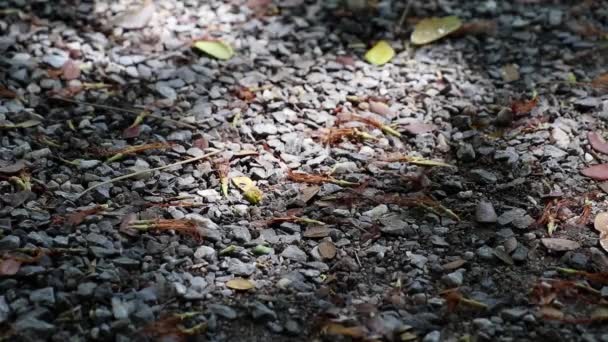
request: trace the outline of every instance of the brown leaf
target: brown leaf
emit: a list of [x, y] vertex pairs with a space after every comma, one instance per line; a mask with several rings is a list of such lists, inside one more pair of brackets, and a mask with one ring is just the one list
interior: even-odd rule
[[382, 116], [389, 117], [393, 115], [392, 111], [388, 105], [382, 102], [373, 101], [369, 101], [369, 109], [370, 111]]
[[445, 263], [447, 264], [442, 265], [442, 269], [445, 271], [449, 271], [457, 269], [464, 265], [467, 261], [463, 259], [458, 259], [451, 262]]
[[419, 123], [411, 123], [403, 128], [406, 132], [410, 134], [415, 135], [431, 132], [437, 129], [437, 126], [433, 124]]
[[0, 97], [3, 98], [12, 99], [17, 97], [17, 93], [1, 85], [0, 86]]
[[209, 142], [205, 138], [201, 136], [201, 137], [194, 139], [192, 143], [192, 146], [200, 149], [203, 150], [207, 149], [209, 146]]
[[355, 65], [355, 61], [353, 57], [352, 56], [342, 55], [341, 56], [337, 56], [335, 61], [340, 64], [347, 66], [353, 66]]
[[329, 236], [330, 231], [328, 227], [322, 226], [311, 226], [313, 227], [309, 227], [306, 231], [304, 231], [302, 236], [306, 238], [323, 238]]
[[535, 99], [529, 100], [525, 100], [513, 101], [511, 105], [511, 110], [516, 116], [520, 116], [528, 113], [532, 111], [536, 106], [538, 102], [538, 97], [533, 98]]
[[318, 249], [319, 253], [324, 260], [329, 260], [333, 259], [336, 255], [337, 254], [337, 250], [335, 246], [332, 242], [328, 241], [323, 241], [318, 245]]
[[452, 36], [475, 35], [492, 35], [496, 34], [497, 30], [497, 25], [496, 21], [492, 20], [479, 20], [467, 23], [463, 23], [461, 27], [456, 31], [451, 34]]
[[104, 210], [106, 206], [104, 206], [99, 205], [92, 208], [82, 210], [71, 213], [67, 215], [66, 216], [66, 223], [69, 225], [74, 226], [78, 225], [84, 221], [86, 217], [97, 213]]
[[123, 138], [133, 138], [138, 137], [141, 133], [141, 127], [140, 125], [136, 125], [134, 126], [130, 126], [125, 129], [124, 129], [122, 134]]
[[19, 270], [21, 265], [22, 265], [22, 262], [13, 258], [8, 258], [0, 261], [0, 276], [7, 276], [16, 274]]
[[0, 167], [0, 173], [8, 174], [12, 174], [17, 173], [21, 171], [25, 168], [25, 164], [23, 160], [18, 160], [18, 161], [11, 165]]
[[581, 174], [596, 180], [608, 180], [608, 164], [596, 164], [598, 165], [593, 165], [582, 170], [581, 169]]
[[580, 243], [570, 240], [558, 238], [544, 238], [540, 240], [544, 246], [549, 250], [561, 252], [574, 250], [580, 248]]
[[145, 0], [143, 4], [132, 10], [127, 12], [120, 16], [114, 21], [115, 25], [123, 28], [124, 29], [140, 29], [146, 26], [153, 16], [155, 12], [155, 3], [151, 0]]
[[587, 137], [590, 144], [592, 148], [598, 152], [605, 153], [603, 154], [608, 154], [608, 145], [601, 135], [595, 132], [588, 132]]
[[604, 91], [608, 91], [608, 73], [606, 73], [596, 77], [596, 78], [592, 80], [591, 85], [595, 89]]
[[63, 79], [68, 81], [71, 80], [78, 79], [80, 76], [81, 70], [77, 63], [70, 59], [62, 66], [62, 75]]
[[250, 102], [256, 99], [256, 95], [250, 88], [241, 86], [237, 88], [233, 90], [233, 94], [238, 98], [246, 102]]
[[365, 336], [365, 332], [364, 328], [359, 326], [347, 327], [337, 323], [328, 323], [323, 329], [324, 334], [329, 335], [334, 335], [347, 336], [356, 339], [360, 339]]
[[556, 320], [560, 320], [564, 318], [564, 313], [558, 309], [552, 306], [548, 305], [544, 305], [539, 309], [540, 313], [543, 317], [543, 318]]

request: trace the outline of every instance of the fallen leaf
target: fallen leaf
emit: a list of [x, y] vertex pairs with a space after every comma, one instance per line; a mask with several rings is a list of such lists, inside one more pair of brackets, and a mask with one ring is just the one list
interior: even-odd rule
[[250, 280], [242, 278], [236, 278], [230, 280], [226, 282], [226, 286], [231, 289], [245, 291], [251, 289], [255, 287], [253, 283]]
[[430, 43], [440, 39], [459, 29], [462, 24], [461, 20], [455, 16], [446, 16], [448, 17], [436, 18], [438, 17], [424, 19], [417, 23], [411, 36], [411, 42], [416, 45], [421, 45]]
[[463, 259], [458, 259], [451, 262], [449, 262], [441, 266], [444, 271], [449, 271], [457, 269], [464, 265], [467, 261]]
[[70, 59], [62, 66], [62, 75], [63, 79], [68, 81], [78, 79], [80, 76], [81, 70], [77, 63]]
[[337, 56], [335, 60], [338, 63], [347, 66], [354, 66], [355, 64], [355, 60], [352, 56], [342, 55], [341, 56]]
[[324, 226], [312, 226], [303, 232], [302, 236], [306, 238], [323, 238], [329, 236], [330, 230], [330, 229]]
[[0, 173], [8, 174], [12, 174], [17, 173], [23, 170], [26, 166], [24, 161], [23, 160], [19, 160], [14, 163], [14, 164], [2, 167], [0, 167]]
[[590, 144], [592, 148], [598, 152], [605, 153], [603, 154], [608, 154], [608, 144], [603, 138], [601, 135], [595, 132], [588, 132], [587, 137]]
[[66, 215], [66, 223], [71, 226], [76, 226], [83, 222], [88, 216], [96, 214], [108, 208], [104, 205], [98, 205], [91, 208], [85, 209], [70, 213], [70, 214]]
[[386, 116], [392, 116], [393, 114], [392, 110], [390, 108], [386, 103], [375, 101], [369, 101], [369, 110], [379, 115]]
[[560, 320], [564, 318], [564, 313], [560, 310], [552, 306], [546, 305], [544, 305], [539, 309], [540, 313], [544, 318], [556, 320]]
[[475, 35], [492, 35], [496, 34], [497, 30], [497, 25], [496, 21], [492, 20], [478, 20], [473, 22], [463, 23], [459, 29], [453, 32], [452, 36]]
[[337, 250], [335, 246], [332, 242], [328, 241], [322, 241], [318, 246], [318, 250], [321, 257], [325, 260], [329, 260], [333, 259], [336, 255], [337, 254]]
[[596, 89], [604, 91], [608, 91], [608, 73], [606, 73], [598, 76], [591, 81], [591, 86]]
[[598, 214], [595, 218], [594, 223], [594, 228], [600, 233], [599, 240], [600, 246], [608, 253], [608, 212], [603, 212]]
[[232, 47], [226, 43], [218, 40], [202, 40], [194, 43], [193, 47], [215, 58], [222, 60], [227, 60], [231, 58], [234, 54]]
[[3, 98], [12, 99], [17, 97], [17, 93], [1, 85], [0, 86], [0, 97]]
[[561, 252], [574, 250], [580, 248], [580, 243], [570, 240], [558, 238], [544, 238], [540, 240], [544, 246], [549, 250]]
[[134, 126], [130, 126], [123, 130], [122, 134], [123, 138], [133, 138], [138, 137], [141, 133], [141, 127], [140, 125], [136, 125]]
[[0, 276], [8, 276], [16, 274], [19, 270], [21, 265], [22, 265], [22, 262], [13, 258], [8, 258], [0, 261]]
[[334, 335], [347, 336], [356, 339], [362, 339], [365, 335], [365, 331], [361, 326], [346, 327], [340, 324], [336, 323], [328, 323], [323, 329], [324, 334], [329, 335]]
[[518, 116], [529, 113], [530, 112], [535, 108], [538, 102], [538, 97], [534, 97], [533, 99], [529, 100], [517, 101], [513, 101], [511, 105], [511, 109], [512, 113]]
[[257, 255], [264, 255], [272, 253], [273, 249], [267, 246], [262, 245], [258, 245], [252, 249], [252, 252]]
[[520, 79], [520, 75], [518, 67], [513, 64], [509, 64], [504, 66], [501, 68], [501, 74], [503, 81], [508, 83], [516, 81]]
[[374, 65], [380, 66], [388, 62], [395, 56], [395, 52], [388, 42], [381, 40], [374, 45], [370, 50], [368, 50], [364, 57], [366, 61]]
[[238, 177], [233, 177], [232, 180], [233, 184], [243, 192], [243, 195], [246, 200], [253, 204], [257, 204], [260, 203], [263, 197], [263, 193], [253, 182], [250, 178], [243, 176]]
[[155, 12], [155, 3], [151, 0], [146, 0], [136, 8], [127, 12], [122, 15], [118, 16], [116, 20], [114, 21], [114, 25], [121, 27], [124, 29], [140, 29], [146, 26], [152, 18]]
[[404, 131], [410, 134], [415, 135], [431, 132], [437, 129], [437, 126], [433, 124], [419, 123], [411, 123], [404, 127], [403, 128]]
[[608, 164], [596, 164], [598, 165], [593, 165], [582, 170], [581, 169], [581, 174], [596, 180], [608, 180]]

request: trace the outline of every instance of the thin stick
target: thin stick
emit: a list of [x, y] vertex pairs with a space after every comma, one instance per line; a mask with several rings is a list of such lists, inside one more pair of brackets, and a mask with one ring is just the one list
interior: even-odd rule
[[[138, 115], [142, 112], [136, 110], [105, 105], [80, 101], [69, 99], [62, 97], [55, 96], [50, 98], [51, 99], [58, 100], [70, 103], [78, 104], [83, 105], [87, 105], [98, 108], [110, 110], [120, 111], [131, 114]], [[192, 129], [196, 129], [199, 128], [193, 125], [159, 115], [151, 113], [146, 116], [155, 119], [172, 123], [178, 126], [184, 127]]]
[[412, 1], [410, 0], [408, 0], [404, 9], [395, 29], [395, 33], [400, 33], [403, 28], [403, 26], [408, 15], [411, 7]]
[[118, 181], [133, 177], [147, 173], [161, 170], [175, 166], [186, 164], [213, 156], [223, 152], [222, 150], [218, 150], [206, 154], [201, 156], [191, 158], [170, 164], [150, 169], [135, 172], [131, 173], [108, 180], [94, 185], [81, 192], [76, 198], [77, 199], [86, 193], [100, 186], [112, 183]]

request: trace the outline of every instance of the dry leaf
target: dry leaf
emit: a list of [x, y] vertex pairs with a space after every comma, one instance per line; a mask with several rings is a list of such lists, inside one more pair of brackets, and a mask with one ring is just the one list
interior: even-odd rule
[[63, 79], [68, 81], [78, 79], [80, 76], [81, 70], [77, 63], [70, 59], [62, 66], [62, 75]]
[[608, 212], [602, 212], [597, 215], [594, 221], [594, 228], [600, 233], [599, 240], [600, 246], [608, 253]]
[[0, 173], [8, 174], [12, 174], [17, 173], [23, 170], [26, 166], [23, 160], [19, 160], [14, 163], [14, 164], [2, 167], [0, 167]]
[[324, 334], [329, 335], [334, 335], [347, 336], [356, 339], [360, 339], [365, 336], [365, 332], [364, 328], [359, 326], [347, 327], [337, 323], [328, 323], [323, 329]]
[[321, 257], [325, 260], [329, 260], [333, 259], [336, 255], [337, 254], [337, 250], [335, 246], [332, 242], [328, 241], [322, 241], [318, 246], [318, 250]]
[[512, 64], [504, 65], [501, 69], [501, 75], [503, 79], [503, 81], [508, 83], [516, 81], [520, 79], [520, 74], [517, 66], [516, 66]]
[[606, 73], [596, 77], [596, 78], [592, 80], [591, 85], [595, 89], [604, 91], [608, 91], [608, 73]]
[[340, 55], [342, 56], [337, 56], [335, 60], [336, 62], [345, 66], [354, 66], [355, 64], [355, 60], [352, 56]]
[[141, 126], [139, 125], [133, 125], [135, 126], [130, 126], [123, 130], [122, 134], [123, 138], [134, 138], [138, 137], [141, 133]]
[[253, 283], [250, 280], [242, 278], [236, 278], [226, 282], [226, 286], [234, 290], [238, 290], [245, 291], [251, 289], [255, 287]]
[[415, 135], [431, 132], [437, 129], [437, 126], [432, 124], [420, 123], [411, 123], [404, 127], [403, 128], [404, 131], [410, 134]]
[[329, 236], [330, 230], [330, 229], [324, 226], [312, 226], [307, 229], [307, 230], [303, 232], [302, 236], [306, 238], [323, 238]]
[[475, 35], [495, 35], [497, 31], [497, 25], [496, 21], [492, 20], [478, 20], [471, 22], [462, 24], [460, 28], [452, 34], [452, 36]]
[[518, 116], [529, 113], [530, 112], [535, 108], [538, 102], [538, 97], [534, 97], [532, 100], [516, 101], [514, 101], [511, 105], [511, 109], [512, 113]]
[[388, 62], [395, 56], [395, 52], [388, 42], [381, 40], [374, 45], [370, 50], [368, 50], [364, 57], [366, 61], [374, 65], [380, 66]]
[[421, 45], [430, 43], [440, 39], [459, 29], [462, 24], [461, 20], [455, 16], [446, 16], [448, 17], [436, 18], [430, 18], [424, 19], [417, 23], [411, 36], [411, 42], [417, 45]]
[[389, 117], [393, 115], [393, 113], [389, 106], [385, 103], [376, 101], [369, 101], [369, 110], [372, 112], [382, 116]]
[[114, 22], [115, 26], [121, 27], [125, 29], [140, 29], [146, 26], [153, 16], [155, 12], [155, 3], [151, 0], [145, 0], [143, 4], [134, 9], [127, 12], [117, 18]]
[[544, 238], [540, 240], [544, 246], [549, 250], [561, 252], [574, 250], [580, 248], [580, 243], [570, 240], [558, 238]]
[[581, 169], [581, 174], [596, 180], [608, 180], [608, 164], [596, 164], [598, 165], [593, 165], [582, 170]]
[[587, 137], [590, 144], [592, 148], [598, 152], [605, 153], [603, 154], [608, 154], [608, 145], [601, 135], [595, 132], [588, 132]]
[[250, 178], [243, 176], [239, 177], [233, 177], [232, 180], [233, 184], [243, 192], [243, 195], [246, 200], [253, 204], [257, 204], [260, 203], [263, 197], [263, 193], [253, 182]]
[[12, 99], [17, 97], [17, 93], [1, 85], [0, 86], [0, 97], [3, 98]]
[[564, 318], [564, 313], [558, 309], [552, 306], [546, 305], [545, 305], [540, 308], [540, 313], [544, 318], [556, 320], [560, 320]]
[[16, 274], [19, 270], [21, 265], [22, 265], [22, 262], [13, 258], [8, 258], [0, 261], [0, 276], [8, 276]]
[[5, 129], [22, 128], [30, 128], [38, 125], [42, 123], [41, 122], [37, 120], [31, 119], [32, 120], [27, 120], [23, 122], [15, 124], [0, 124], [0, 129], [5, 128]]
[[234, 54], [232, 47], [226, 43], [218, 40], [202, 40], [194, 43], [193, 47], [211, 56], [220, 60], [227, 60], [231, 58]]
[[442, 269], [445, 271], [449, 271], [457, 269], [464, 265], [467, 261], [463, 259], [458, 259], [451, 262], [445, 263], [447, 264], [442, 265]]

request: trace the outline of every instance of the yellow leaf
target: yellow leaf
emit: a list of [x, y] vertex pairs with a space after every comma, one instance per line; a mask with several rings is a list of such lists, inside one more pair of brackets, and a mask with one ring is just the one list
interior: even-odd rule
[[232, 180], [233, 184], [242, 191], [244, 196], [246, 200], [253, 204], [257, 204], [261, 202], [263, 196], [263, 192], [256, 186], [250, 178], [243, 176], [238, 177], [233, 177]]
[[388, 42], [381, 40], [374, 45], [365, 55], [365, 60], [374, 65], [382, 65], [390, 61], [394, 56], [395, 52]]
[[236, 290], [241, 290], [243, 291], [251, 289], [255, 287], [253, 283], [250, 280], [242, 278], [236, 278], [226, 282], [226, 286], [231, 289]]
[[221, 60], [227, 60], [231, 58], [234, 54], [232, 47], [226, 43], [216, 40], [210, 40], [208, 41], [199, 41], [195, 42], [193, 46], [197, 49], [211, 56]]
[[328, 323], [323, 329], [324, 335], [338, 335], [345, 336], [357, 339], [362, 339], [365, 335], [365, 331], [362, 327], [358, 326], [347, 327], [337, 323]]
[[421, 20], [415, 27], [411, 37], [411, 42], [417, 45], [421, 45], [430, 43], [446, 36], [460, 28], [462, 24], [461, 20], [455, 16], [446, 16], [448, 17], [436, 18], [429, 18]]

